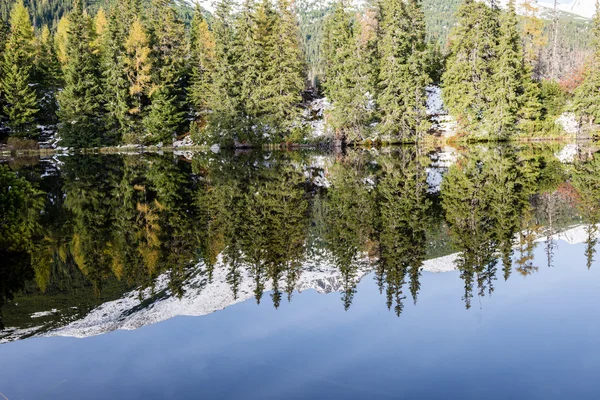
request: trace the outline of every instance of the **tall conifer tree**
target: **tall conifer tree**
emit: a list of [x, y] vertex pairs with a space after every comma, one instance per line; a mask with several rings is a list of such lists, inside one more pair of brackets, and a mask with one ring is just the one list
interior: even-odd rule
[[381, 3], [382, 20], [380, 28], [381, 36], [379, 42], [380, 64], [380, 91], [377, 102], [381, 113], [380, 132], [387, 136], [405, 138], [426, 132], [428, 128], [426, 102], [427, 98], [425, 89], [430, 83], [426, 65], [427, 57], [425, 38], [425, 24], [424, 17], [419, 0], [386, 0]]
[[492, 77], [495, 65], [499, 31], [498, 10], [489, 7], [483, 3], [473, 0], [465, 0], [458, 10], [457, 18], [458, 22], [451, 35], [448, 58], [446, 64], [446, 70], [442, 77], [443, 85], [443, 98], [446, 106], [451, 114], [456, 117], [463, 128], [478, 126], [491, 102], [490, 96], [494, 90]]
[[[125, 43], [128, 37], [130, 28], [139, 16], [141, 11], [140, 0], [125, 0], [117, 2], [109, 11], [108, 20], [105, 28], [101, 29], [100, 50], [102, 63], [103, 93], [106, 103], [106, 113], [105, 118], [107, 129], [119, 137], [130, 132], [134, 122], [129, 110], [135, 109], [130, 91], [130, 83], [127, 75]], [[97, 25], [101, 25], [99, 20]]]
[[153, 53], [155, 59], [153, 65], [152, 88], [150, 93], [151, 105], [143, 123], [147, 131], [147, 139], [151, 142], [156, 143], [165, 141], [170, 142], [173, 135], [181, 131], [185, 117], [184, 101], [186, 97], [184, 89], [187, 85], [186, 64], [187, 55], [185, 41], [185, 27], [179, 17], [173, 0], [153, 0], [149, 20], [149, 27]]
[[[275, 23], [271, 38], [272, 43], [266, 48], [267, 63], [261, 82], [264, 100], [261, 112], [266, 114], [265, 122], [277, 130], [289, 130], [296, 121], [299, 114], [299, 105], [302, 100], [302, 92], [305, 88], [305, 68], [301, 46], [299, 28], [294, 3], [289, 0], [278, 0]], [[281, 140], [283, 137], [278, 137], [274, 140]]]
[[327, 113], [327, 122], [335, 131], [335, 136], [338, 143], [343, 143], [348, 140], [353, 141], [365, 138], [364, 128], [372, 114], [372, 109], [370, 105], [372, 98], [369, 93], [371, 79], [363, 73], [363, 54], [359, 39], [360, 35], [355, 26], [352, 17], [346, 10], [342, 0], [335, 3], [333, 12], [328, 18], [324, 30], [323, 55], [325, 70], [325, 79], [323, 84], [326, 94], [332, 105], [332, 109]]
[[574, 105], [574, 109], [580, 117], [586, 119], [589, 124], [600, 121], [600, 2], [596, 1], [596, 11], [593, 22], [594, 41], [593, 54], [586, 67], [584, 82], [575, 90]]
[[523, 70], [524, 58], [519, 32], [514, 0], [509, 0], [508, 9], [502, 16], [499, 32], [499, 39], [496, 51], [497, 58], [494, 65], [492, 79], [493, 83], [490, 94], [490, 103], [484, 113], [485, 125], [488, 137], [492, 139], [507, 139], [515, 129], [517, 121], [517, 114], [520, 108], [521, 95], [524, 93], [523, 82], [526, 77]]
[[110, 143], [109, 138], [103, 132], [102, 127], [103, 109], [100, 82], [100, 66], [98, 56], [93, 52], [92, 43], [94, 39], [92, 22], [88, 16], [84, 14], [82, 0], [75, 0], [72, 11], [69, 17], [66, 52], [66, 64], [64, 68], [64, 90], [57, 95], [60, 108], [58, 114], [61, 124], [60, 132], [62, 145], [70, 147], [94, 147]]
[[45, 24], [36, 41], [36, 52], [34, 74], [34, 80], [36, 84], [36, 90], [39, 101], [40, 114], [38, 117], [42, 123], [56, 123], [56, 114], [58, 107], [56, 100], [56, 93], [62, 82], [62, 75], [56, 53], [54, 49], [53, 38], [48, 27]]
[[232, 130], [238, 128], [241, 118], [238, 93], [239, 81], [236, 66], [237, 61], [235, 47], [235, 20], [233, 14], [233, 0], [220, 0], [217, 4], [214, 16], [213, 25], [215, 41], [215, 61], [214, 68], [211, 74], [211, 88], [208, 100], [209, 107], [212, 111], [209, 117], [208, 133], [211, 141], [226, 144], [232, 144], [234, 139], [231, 134]]
[[215, 64], [215, 42], [213, 33], [209, 29], [209, 25], [203, 16], [200, 6], [197, 6], [193, 17], [190, 35], [190, 60], [191, 86], [188, 92], [188, 100], [194, 107], [197, 119], [203, 119], [208, 114], [209, 108], [209, 96], [211, 88], [211, 79]]
[[140, 133], [141, 117], [148, 102], [148, 96], [150, 89], [152, 79], [151, 75], [152, 67], [151, 50], [149, 46], [149, 41], [141, 21], [138, 17], [133, 23], [130, 29], [129, 34], [125, 43], [125, 70], [129, 84], [129, 95], [131, 98], [131, 107], [128, 112], [131, 117], [133, 124], [128, 132], [124, 136], [125, 141], [140, 143], [141, 141]]
[[8, 118], [9, 125], [16, 136], [26, 136], [32, 132], [31, 126], [38, 111], [36, 94], [35, 89], [31, 86], [33, 82], [32, 75], [32, 67], [35, 55], [33, 26], [30, 21], [28, 10], [24, 5], [22, 0], [18, 0], [13, 6], [10, 16], [10, 29], [3, 54], [2, 65], [2, 71], [1, 90], [5, 103], [4, 111]]

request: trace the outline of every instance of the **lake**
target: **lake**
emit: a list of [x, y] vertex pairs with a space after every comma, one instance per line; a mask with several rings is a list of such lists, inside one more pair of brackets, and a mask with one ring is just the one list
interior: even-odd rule
[[0, 394], [6, 399], [450, 399], [531, 399], [598, 398], [600, 362], [600, 263], [597, 256], [600, 218], [600, 151], [588, 142], [433, 148], [349, 149], [343, 152], [263, 152], [259, 151], [19, 157], [0, 159]]

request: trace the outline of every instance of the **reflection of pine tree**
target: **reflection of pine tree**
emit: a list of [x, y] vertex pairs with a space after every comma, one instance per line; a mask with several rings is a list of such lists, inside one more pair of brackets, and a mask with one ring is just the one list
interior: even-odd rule
[[443, 184], [442, 191], [442, 203], [455, 245], [462, 251], [456, 264], [466, 285], [464, 299], [469, 309], [474, 282], [477, 282], [479, 296], [493, 292], [493, 282], [496, 278], [497, 253], [501, 252], [506, 277], [511, 266], [510, 264], [514, 234], [521, 228], [521, 216], [526, 206], [532, 185], [526, 169], [519, 165], [511, 154], [502, 154], [499, 150], [485, 153], [474, 153], [462, 164], [451, 168]]
[[330, 173], [331, 186], [328, 190], [326, 203], [324, 205], [324, 214], [326, 219], [327, 229], [326, 235], [327, 246], [333, 257], [334, 262], [342, 275], [344, 291], [342, 298], [346, 311], [350, 306], [356, 289], [356, 281], [361, 251], [365, 250], [365, 246], [371, 233], [371, 222], [373, 218], [373, 196], [367, 181], [368, 171], [361, 160], [355, 160], [349, 157], [331, 168]]
[[65, 183], [64, 188], [66, 197], [65, 206], [73, 216], [73, 237], [71, 243], [71, 252], [78, 267], [92, 284], [97, 292], [101, 292], [103, 281], [111, 275], [112, 258], [110, 248], [110, 244], [115, 224], [115, 200], [114, 196], [118, 177], [121, 171], [120, 159], [114, 157], [86, 156], [84, 157], [69, 157], [65, 163]]
[[287, 159], [278, 160], [276, 155], [271, 155], [267, 164], [261, 154], [239, 157], [230, 169], [212, 170], [208, 173], [208, 186], [204, 188], [208, 209], [208, 241], [204, 246], [203, 252], [210, 252], [212, 238], [218, 238], [223, 253], [225, 265], [229, 272], [228, 281], [237, 296], [238, 286], [245, 268], [254, 281], [254, 295], [257, 302], [261, 301], [267, 281], [271, 281], [273, 289], [272, 298], [275, 306], [279, 307], [282, 296], [280, 281], [286, 279], [286, 285], [284, 289], [290, 299], [300, 275], [299, 267], [304, 256], [308, 226], [308, 200], [306, 194], [305, 179], [301, 172], [291, 165]]
[[394, 158], [384, 159], [379, 162], [384, 166], [376, 188], [377, 207], [378, 217], [376, 239], [379, 244], [379, 257], [377, 269], [377, 278], [381, 290], [386, 286], [387, 305], [390, 309], [395, 302], [395, 312], [399, 316], [403, 308], [402, 302], [405, 297], [403, 293], [403, 287], [408, 279], [413, 300], [416, 304], [419, 287], [420, 271], [425, 256], [427, 241], [425, 232], [431, 202], [426, 198], [427, 183], [424, 168], [414, 156], [411, 151], [400, 152], [399, 159]]
[[600, 220], [600, 154], [594, 153], [590, 159], [576, 162], [572, 178], [572, 184], [579, 195], [578, 209], [586, 225], [586, 248], [585, 252], [587, 269], [591, 268], [596, 250], [598, 227]]
[[[518, 234], [518, 246], [519, 256], [515, 262], [517, 265], [516, 269], [521, 275], [526, 276], [536, 273], [539, 268], [533, 265], [534, 255], [534, 251], [537, 245], [535, 241], [541, 229], [542, 228], [534, 223], [531, 212], [524, 213], [523, 223], [520, 231]], [[504, 277], [506, 281], [510, 275], [510, 270], [505, 270]]]

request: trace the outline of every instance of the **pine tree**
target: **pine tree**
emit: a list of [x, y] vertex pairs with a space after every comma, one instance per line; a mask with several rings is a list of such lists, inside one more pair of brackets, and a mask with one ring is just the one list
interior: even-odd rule
[[327, 20], [325, 25], [323, 39], [323, 55], [325, 74], [324, 87], [326, 95], [333, 107], [326, 116], [327, 122], [335, 131], [336, 140], [342, 144], [347, 141], [361, 140], [365, 138], [365, 126], [372, 116], [372, 95], [369, 91], [372, 80], [369, 74], [365, 74], [363, 67], [369, 64], [363, 63], [363, 49], [359, 40], [361, 35], [354, 25], [352, 17], [345, 9], [343, 2], [339, 1], [334, 6], [334, 10]]
[[523, 81], [530, 78], [523, 76], [523, 67], [524, 59], [519, 32], [514, 0], [510, 0], [507, 12], [503, 13], [499, 31], [499, 41], [496, 51], [497, 56], [492, 77], [493, 84], [490, 95], [490, 103], [484, 112], [485, 126], [489, 138], [496, 139], [506, 139], [515, 131], [517, 120], [517, 114], [520, 108], [520, 97], [523, 92]]
[[600, 118], [600, 2], [596, 0], [596, 11], [593, 22], [594, 42], [593, 54], [586, 67], [584, 81], [576, 90], [573, 105], [574, 110], [580, 117], [585, 118], [591, 125], [594, 121], [597, 123]]
[[109, 140], [104, 134], [102, 128], [103, 107], [101, 98], [99, 58], [94, 53], [91, 45], [94, 40], [92, 22], [88, 16], [83, 12], [82, 0], [75, 0], [73, 10], [69, 16], [66, 53], [66, 64], [63, 71], [65, 85], [63, 91], [59, 93], [58, 100], [60, 108], [58, 114], [61, 123], [60, 132], [62, 145], [70, 147], [93, 147], [108, 144]]
[[[128, 134], [133, 129], [134, 122], [131, 117], [130, 110], [134, 108], [130, 90], [130, 83], [127, 74], [125, 47], [130, 28], [140, 14], [140, 0], [127, 0], [119, 2], [109, 10], [108, 21], [102, 32], [102, 36], [99, 42], [102, 66], [102, 79], [103, 93], [106, 105], [105, 123], [107, 129], [117, 137]], [[102, 22], [97, 20], [98, 25], [102, 26]]]
[[451, 115], [455, 116], [463, 128], [477, 127], [483, 118], [483, 114], [489, 107], [491, 101], [490, 96], [494, 90], [492, 77], [494, 70], [499, 32], [498, 9], [493, 9], [482, 3], [474, 0], [465, 0], [458, 11], [457, 18], [458, 22], [451, 35], [449, 47], [449, 55], [446, 62], [446, 70], [442, 78], [443, 96], [444, 102]]
[[382, 115], [379, 129], [382, 134], [401, 138], [418, 137], [428, 130], [426, 102], [427, 98], [425, 89], [431, 83], [427, 71], [427, 56], [425, 38], [425, 26], [424, 17], [419, 0], [385, 0], [381, 6], [382, 20], [380, 30], [379, 50], [381, 63], [380, 70], [380, 90], [377, 102]]
[[126, 142], [135, 142], [139, 143], [141, 138], [134, 134], [139, 131], [139, 126], [135, 122], [140, 121], [139, 117], [143, 115], [143, 108], [148, 102], [147, 98], [149, 93], [152, 77], [151, 78], [152, 62], [150, 55], [151, 50], [149, 46], [149, 42], [139, 17], [134, 22], [129, 32], [129, 35], [125, 43], [125, 69], [129, 82], [129, 94], [132, 99], [132, 107], [128, 112], [133, 118], [134, 125], [130, 128], [131, 132], [124, 137]]
[[40, 114], [39, 116], [41, 123], [56, 123], [56, 113], [58, 109], [58, 105], [56, 102], [56, 93], [62, 82], [62, 75], [59, 62], [55, 51], [53, 38], [48, 27], [45, 24], [41, 32], [36, 41], [36, 50], [35, 65], [33, 79], [36, 84], [37, 97], [39, 101]]
[[[156, 143], [170, 141], [173, 135], [181, 132], [185, 118], [184, 100], [186, 96], [184, 88], [187, 84], [186, 59], [187, 55], [185, 42], [181, 39], [185, 37], [185, 28], [177, 13], [173, 0], [153, 0], [149, 20], [149, 28], [153, 54], [155, 58], [152, 76], [152, 88], [150, 93], [151, 103], [149, 114], [144, 120], [144, 126], [148, 130], [146, 138], [151, 142]], [[158, 124], [157, 116], [167, 116], [162, 126]]]
[[208, 121], [207, 136], [209, 141], [225, 144], [233, 144], [236, 139], [233, 133], [239, 127], [241, 118], [239, 99], [237, 95], [239, 84], [239, 77], [236, 73], [235, 40], [235, 23], [233, 13], [233, 0], [220, 0], [217, 4], [214, 16], [213, 29], [215, 40], [215, 67], [211, 74], [211, 88], [208, 99], [209, 107], [211, 111]]
[[[289, 0], [278, 0], [275, 22], [266, 51], [266, 65], [262, 72], [257, 90], [261, 92], [263, 99], [260, 110], [264, 116], [262, 121], [276, 131], [289, 131], [299, 116], [299, 105], [302, 100], [301, 94], [305, 87], [305, 68], [300, 40], [300, 34], [297, 19], [293, 5]], [[278, 136], [270, 140], [279, 141], [284, 137]]]
[[8, 123], [16, 136], [26, 136], [32, 133], [32, 124], [38, 111], [36, 94], [35, 89], [31, 86], [33, 82], [32, 75], [32, 67], [35, 55], [33, 26], [31, 24], [28, 11], [23, 4], [23, 0], [19, 0], [13, 6], [10, 17], [10, 31], [7, 38], [2, 61], [2, 71], [1, 90], [5, 103], [4, 111], [8, 118]]
[[211, 77], [215, 64], [215, 42], [213, 34], [209, 29], [208, 23], [204, 18], [199, 4], [195, 11], [190, 34], [190, 52], [191, 86], [188, 92], [188, 101], [194, 106], [197, 119], [203, 120], [209, 112], [209, 95], [211, 88]]

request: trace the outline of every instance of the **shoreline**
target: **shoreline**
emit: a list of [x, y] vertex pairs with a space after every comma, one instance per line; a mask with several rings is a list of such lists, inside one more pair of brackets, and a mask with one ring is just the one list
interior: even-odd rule
[[[216, 151], [213, 146], [202, 145], [182, 146], [114, 146], [91, 148], [83, 148], [77, 149], [73, 148], [63, 149], [46, 148], [38, 149], [14, 149], [0, 148], [0, 157], [18, 157], [39, 156], [108, 154], [132, 154], [191, 152], [204, 152], [213, 151], [217, 153], [221, 151], [253, 151], [257, 150], [268, 151], [300, 151], [304, 150], [321, 151], [329, 150], [336, 151], [341, 151], [342, 147], [330, 142], [323, 142], [314, 144], [294, 143], [268, 144], [261, 146], [218, 147]], [[346, 145], [347, 148], [356, 149], [389, 148], [407, 146], [439, 147], [444, 146], [458, 147], [467, 145], [488, 144], [553, 143], [562, 143], [597, 142], [592, 138], [578, 138], [574, 135], [567, 136], [530, 138], [516, 138], [511, 140], [501, 141], [481, 140], [477, 141], [471, 140], [453, 140], [457, 137], [434, 137], [425, 139], [421, 141], [405, 141], [381, 143], [370, 142], [352, 143]]]

